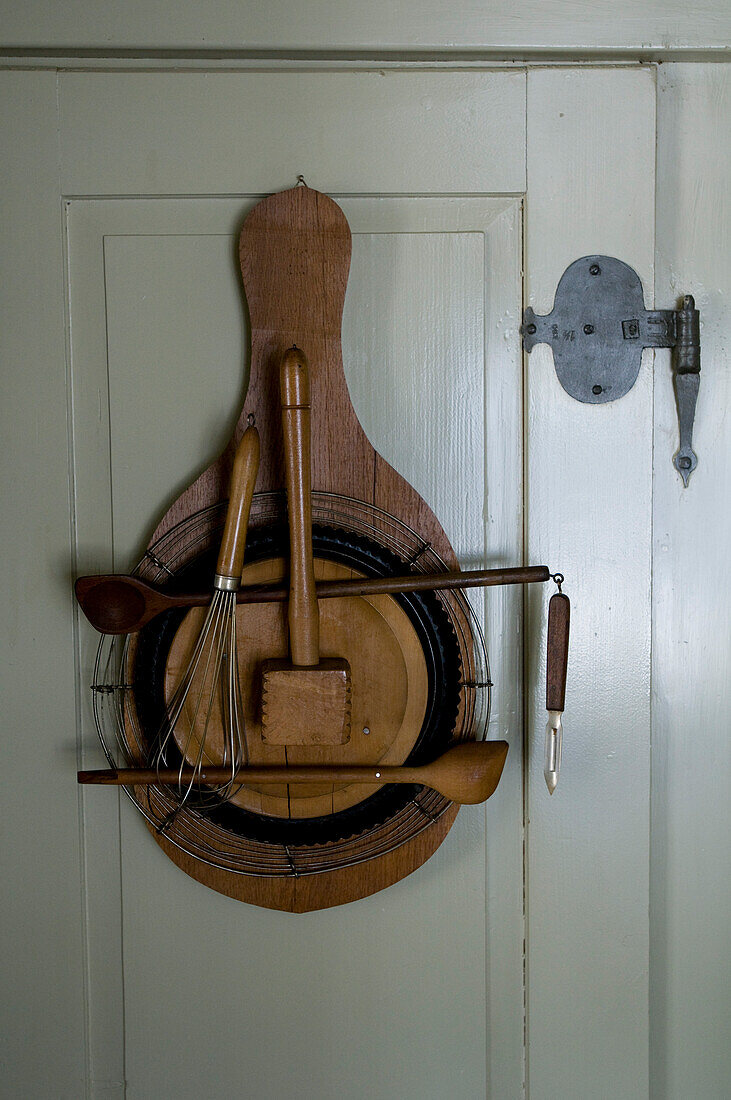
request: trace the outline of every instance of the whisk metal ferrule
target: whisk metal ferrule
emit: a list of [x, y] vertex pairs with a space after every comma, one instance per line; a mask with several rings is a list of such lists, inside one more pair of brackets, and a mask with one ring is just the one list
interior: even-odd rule
[[224, 591], [236, 591], [240, 586], [241, 576], [227, 576], [219, 574], [215, 574], [214, 579], [214, 588]]

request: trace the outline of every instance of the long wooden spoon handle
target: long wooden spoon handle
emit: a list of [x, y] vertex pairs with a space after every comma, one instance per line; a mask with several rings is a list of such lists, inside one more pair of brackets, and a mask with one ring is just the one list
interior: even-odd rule
[[[207, 605], [211, 600], [211, 591], [171, 594], [146, 583], [133, 576], [113, 574], [81, 577], [76, 581], [75, 590], [80, 606], [92, 626], [102, 633], [129, 633], [139, 630], [156, 615], [171, 609]], [[417, 574], [394, 577], [359, 578], [316, 582], [317, 598], [366, 596], [381, 594], [546, 582], [551, 576], [547, 566], [526, 567], [429, 574]], [[288, 598], [289, 588], [276, 584], [247, 585], [237, 592], [237, 603], [285, 602]]]
[[280, 370], [280, 388], [290, 539], [290, 587], [288, 616], [290, 641], [290, 656], [293, 665], [305, 667], [316, 666], [319, 662], [319, 616], [315, 584], [312, 545], [310, 421], [310, 395], [309, 370], [306, 356], [294, 346], [285, 353]]
[[216, 586], [231, 589], [239, 587], [243, 565], [249, 516], [259, 465], [260, 446], [259, 433], [253, 425], [247, 428], [240, 441], [234, 456], [226, 518], [216, 569], [217, 577]]
[[[237, 778], [242, 784], [276, 784], [326, 782], [369, 783], [420, 783], [419, 768], [370, 765], [336, 766], [322, 765], [268, 766], [247, 766], [239, 771]], [[110, 785], [140, 785], [177, 784], [179, 780], [187, 782], [193, 779], [197, 782], [215, 784], [225, 775], [230, 781], [231, 771], [217, 766], [202, 767], [198, 770], [188, 767], [181, 769], [172, 768], [157, 770], [153, 768], [103, 769], [77, 772], [77, 779], [79, 784]]]
[[549, 600], [547, 647], [546, 693], [546, 710], [556, 712], [563, 712], [564, 708], [568, 657], [570, 615], [570, 602], [568, 596], [558, 591]]
[[[493, 792], [501, 776], [508, 749], [506, 741], [460, 743], [429, 764], [417, 766], [365, 765], [322, 765], [286, 767], [270, 766], [246, 766], [237, 773], [237, 782], [243, 785], [325, 782], [362, 783], [370, 784], [401, 783], [427, 785], [459, 804], [473, 804], [486, 800]], [[118, 785], [148, 785], [188, 783], [193, 778], [197, 783], [215, 784], [223, 778], [230, 780], [230, 772], [214, 766], [204, 767], [197, 773], [191, 768], [158, 770], [140, 768], [78, 772], [78, 782], [85, 784]]]

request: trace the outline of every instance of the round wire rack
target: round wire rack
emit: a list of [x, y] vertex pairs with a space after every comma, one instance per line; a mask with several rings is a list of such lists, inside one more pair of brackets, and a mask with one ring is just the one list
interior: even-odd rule
[[[386, 854], [409, 841], [441, 817], [451, 802], [430, 788], [419, 787], [405, 805], [383, 823], [345, 838], [318, 844], [273, 843], [244, 837], [212, 820], [206, 808], [177, 804], [174, 789], [161, 786], [123, 788], [152, 828], [185, 853], [212, 866], [235, 874], [271, 877], [293, 877], [323, 873], [361, 863]], [[93, 713], [99, 737], [108, 761], [115, 768], [149, 766], [149, 739], [141, 728], [135, 708], [131, 653], [138, 635], [103, 635], [97, 651], [92, 684]], [[473, 604], [461, 589], [434, 592], [454, 632], [460, 660], [459, 703], [455, 728], [444, 731], [445, 745], [485, 738], [490, 713], [491, 686], [488, 657], [477, 609], [483, 598], [481, 592]], [[336, 494], [317, 492], [312, 494], [312, 521], [378, 542], [400, 560], [400, 571], [427, 574], [447, 571], [448, 567], [428, 542], [397, 518], [368, 503]], [[147, 551], [133, 573], [142, 580], [165, 586], [193, 561], [217, 548], [225, 518], [226, 501], [191, 515], [160, 537]], [[286, 523], [286, 497], [282, 492], [255, 495], [249, 520], [252, 528]]]

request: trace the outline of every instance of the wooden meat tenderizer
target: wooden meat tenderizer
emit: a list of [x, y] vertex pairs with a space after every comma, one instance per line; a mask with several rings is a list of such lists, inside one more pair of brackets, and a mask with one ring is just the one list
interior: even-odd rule
[[290, 537], [290, 584], [288, 609], [290, 660], [269, 660], [262, 665], [262, 738], [266, 743], [282, 745], [340, 745], [349, 741], [351, 717], [351, 675], [348, 661], [338, 658], [319, 659], [319, 614], [315, 585], [312, 544], [309, 368], [305, 355], [295, 346], [284, 354], [280, 370], [280, 390]]

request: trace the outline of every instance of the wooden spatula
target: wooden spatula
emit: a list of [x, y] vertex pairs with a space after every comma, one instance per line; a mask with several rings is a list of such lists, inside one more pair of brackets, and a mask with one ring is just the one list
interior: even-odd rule
[[[475, 804], [485, 801], [495, 790], [502, 773], [509, 745], [503, 741], [473, 742], [457, 744], [431, 763], [419, 766], [352, 765], [279, 767], [253, 766], [242, 769], [238, 776], [242, 783], [278, 783], [343, 782], [371, 784], [381, 782], [426, 785], [459, 804]], [[121, 785], [141, 785], [179, 782], [178, 771], [166, 773], [149, 769], [107, 769], [78, 772], [78, 782], [82, 784]], [[201, 781], [214, 783], [219, 780], [222, 769], [210, 767], [201, 770]]]

